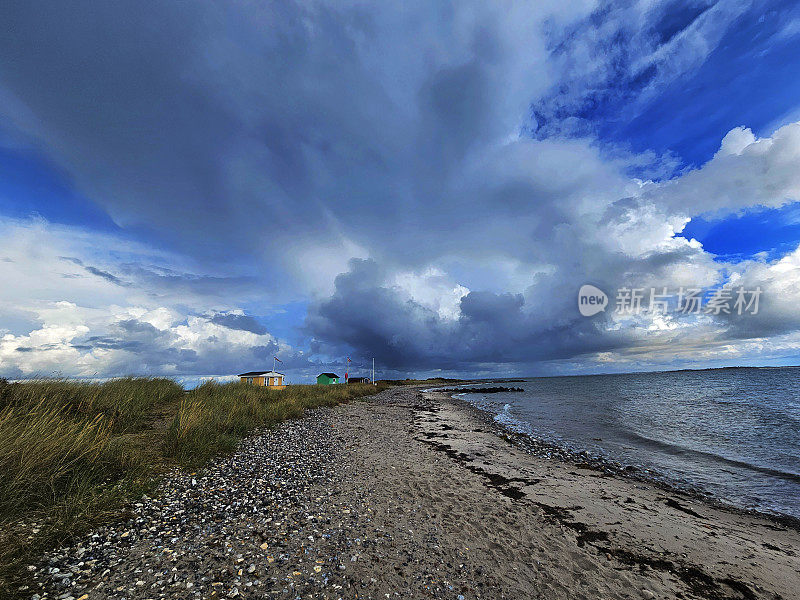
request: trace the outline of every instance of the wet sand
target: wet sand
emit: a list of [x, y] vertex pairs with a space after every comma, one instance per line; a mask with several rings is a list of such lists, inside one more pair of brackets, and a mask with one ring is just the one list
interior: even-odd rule
[[[395, 388], [368, 400], [314, 412], [311, 416], [248, 440], [236, 454], [214, 462], [204, 473], [178, 475], [165, 483], [164, 497], [139, 503], [134, 518], [49, 555], [36, 570], [40, 597], [135, 598], [454, 598], [522, 599], [631, 598], [800, 598], [800, 531], [765, 518], [731, 511], [650, 484], [610, 475], [596, 469], [531, 455], [501, 436], [488, 419], [442, 394], [423, 394], [419, 389]], [[74, 573], [68, 585], [58, 584], [58, 574]]]
[[[343, 426], [375, 431], [363, 437], [357, 449], [365, 468], [359, 481], [372, 489], [375, 501], [386, 507], [385, 527], [416, 530], [419, 535], [435, 535], [440, 541], [441, 561], [465, 563], [465, 570], [480, 568], [493, 588], [483, 590], [484, 597], [601, 598], [757, 598], [800, 598], [800, 532], [765, 518], [725, 510], [649, 484], [607, 475], [597, 470], [532, 456], [497, 435], [497, 429], [459, 403], [443, 395], [407, 391], [395, 393], [391, 402], [350, 412]], [[463, 580], [472, 595], [474, 590], [468, 577]]]

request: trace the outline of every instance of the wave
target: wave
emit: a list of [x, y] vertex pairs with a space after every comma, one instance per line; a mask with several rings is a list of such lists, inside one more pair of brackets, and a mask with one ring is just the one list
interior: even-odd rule
[[[684, 457], [693, 456], [735, 467], [800, 483], [800, 474], [772, 467], [767, 467], [751, 463], [743, 460], [727, 457], [710, 451], [700, 450], [661, 440], [653, 439], [629, 430], [619, 432], [640, 445], [648, 446], [670, 455]], [[534, 432], [530, 423], [511, 414], [511, 404], [506, 403], [500, 412], [496, 413], [494, 417], [495, 421], [519, 433], [532, 437], [538, 437]]]
[[493, 420], [521, 434], [532, 435], [532, 430], [529, 423], [521, 419], [514, 417], [511, 413], [511, 404], [506, 403], [501, 411], [495, 414]]
[[800, 474], [775, 468], [758, 465], [743, 460], [731, 458], [709, 451], [696, 449], [660, 440], [653, 439], [629, 430], [622, 433], [627, 437], [644, 444], [655, 447], [660, 451], [676, 456], [696, 456], [759, 473], [781, 478], [800, 483]]
[[[639, 476], [679, 489], [688, 489], [743, 508], [799, 517], [796, 500], [800, 484], [800, 468], [792, 460], [798, 457], [793, 450], [786, 452], [798, 438], [783, 414], [779, 435], [771, 425], [776, 422], [771, 405], [756, 404], [718, 393], [705, 395], [700, 402], [709, 408], [702, 416], [698, 413], [691, 414], [689, 424], [695, 427], [718, 427], [723, 434], [732, 418], [729, 413], [721, 413], [722, 418], [714, 420], [715, 411], [752, 409], [750, 415], [755, 423], [752, 433], [754, 456], [747, 456], [748, 444], [742, 444], [739, 451], [702, 443], [702, 438], [673, 441], [658, 438], [670, 436], [670, 429], [646, 431], [644, 435], [631, 429], [630, 414], [614, 414], [620, 418], [607, 418], [610, 411], [631, 410], [627, 400], [641, 398], [645, 402], [636, 409], [651, 413], [658, 428], [659, 414], [668, 399], [659, 401], [663, 385], [648, 384], [648, 389], [631, 388], [629, 384], [608, 391], [605, 378], [597, 388], [597, 378], [587, 377], [582, 389], [571, 389], [566, 395], [561, 380], [548, 379], [526, 393], [503, 404], [504, 398], [490, 398], [475, 394], [458, 394], [461, 400], [487, 413], [499, 426], [528, 438], [534, 442], [531, 448], [562, 452], [565, 459], [589, 457], [608, 464], [611, 470], [634, 467]], [[685, 382], [676, 382], [673, 401], [682, 403], [695, 389], [685, 389]], [[796, 394], [789, 389], [786, 394], [800, 404], [800, 380]], [[771, 397], [760, 388], [747, 393]], [[745, 424], [737, 420], [737, 426], [747, 434]], [[741, 405], [726, 409], [718, 404]], [[656, 398], [650, 407], [646, 402], [647, 398]], [[758, 454], [772, 447], [772, 454]], [[649, 381], [653, 375], [640, 376]]]

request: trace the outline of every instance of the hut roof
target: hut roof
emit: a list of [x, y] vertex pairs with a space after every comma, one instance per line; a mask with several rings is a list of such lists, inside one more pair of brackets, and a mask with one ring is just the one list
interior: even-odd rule
[[270, 376], [284, 376], [284, 374], [279, 372], [271, 371], [253, 371], [244, 373], [237, 375], [240, 377], [249, 377], [269, 375]]

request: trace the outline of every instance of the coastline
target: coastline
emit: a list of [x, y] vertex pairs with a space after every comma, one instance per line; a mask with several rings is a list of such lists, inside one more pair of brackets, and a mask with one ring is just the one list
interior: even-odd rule
[[[429, 419], [428, 439], [441, 450], [469, 468], [477, 462], [489, 481], [500, 484], [501, 491], [523, 504], [534, 505], [567, 530], [574, 529], [577, 545], [593, 546], [599, 552], [626, 565], [675, 574], [687, 588], [683, 595], [719, 598], [797, 597], [796, 585], [800, 583], [799, 532], [797, 519], [741, 509], [686, 490], [680, 489], [636, 471], [630, 472], [597, 458], [587, 460], [582, 456], [512, 431], [494, 420], [492, 415], [462, 399], [432, 390], [424, 395], [441, 406], [436, 417]], [[480, 422], [510, 450], [499, 447], [472, 426]], [[680, 591], [674, 588], [657, 591], [656, 597], [679, 597]], [[774, 550], [780, 550], [788, 560], [775, 561]], [[542, 449], [553, 456], [542, 456]]]
[[708, 598], [715, 599], [794, 598], [800, 583], [800, 532], [763, 517], [722, 509], [682, 493], [553, 458], [533, 456], [503, 437], [476, 409], [447, 396], [421, 392], [421, 387], [391, 389], [368, 399], [333, 408], [316, 409], [303, 419], [287, 422], [246, 439], [234, 454], [216, 460], [200, 473], [178, 474], [164, 482], [159, 496], [136, 503], [130, 520], [103, 528], [47, 556], [35, 569], [36, 592], [42, 598], [166, 598], [259, 597], [370, 598], [403, 597], [469, 599], [476, 598]]
[[494, 428], [496, 435], [515, 445], [524, 451], [537, 457], [559, 460], [573, 465], [605, 472], [609, 476], [617, 477], [658, 487], [666, 492], [680, 494], [722, 510], [743, 515], [766, 519], [787, 527], [800, 531], [800, 518], [786, 514], [742, 507], [725, 501], [689, 483], [665, 476], [652, 468], [644, 469], [601, 456], [593, 455], [586, 451], [577, 451], [533, 437], [495, 419], [492, 413], [473, 404], [458, 395], [450, 393], [444, 394], [432, 387], [423, 391], [431, 394], [441, 402], [442, 396], [446, 396], [448, 401]]

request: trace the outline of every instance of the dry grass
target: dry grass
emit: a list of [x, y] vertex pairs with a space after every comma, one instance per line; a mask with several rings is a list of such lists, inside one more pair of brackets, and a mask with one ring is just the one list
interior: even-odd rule
[[0, 379], [0, 597], [27, 596], [18, 590], [25, 581], [25, 566], [44, 551], [100, 523], [120, 518], [126, 501], [153, 487], [157, 475], [176, 463], [185, 467], [197, 468], [216, 454], [233, 450], [239, 439], [257, 427], [271, 426], [289, 418], [301, 416], [306, 408], [331, 406], [385, 389], [387, 385], [290, 386], [280, 391], [238, 383], [228, 384], [209, 383], [186, 393], [174, 381], [160, 378], [122, 378], [103, 383], [86, 383], [61, 379], [47, 379], [11, 384]]
[[85, 423], [65, 417], [63, 409], [49, 407], [41, 401], [31, 409], [14, 407], [7, 407], [0, 412], [0, 513], [6, 518], [14, 518], [22, 513], [55, 503], [61, 496], [68, 495], [84, 481], [102, 481], [109, 475], [108, 470], [116, 467], [114, 457], [110, 456], [111, 422], [100, 414]]
[[187, 393], [168, 432], [165, 447], [166, 454], [173, 457], [183, 466], [194, 467], [204, 463], [213, 455], [233, 449], [239, 439], [256, 427], [271, 426], [289, 418], [300, 417], [305, 409], [321, 406], [331, 406], [373, 393], [388, 386], [373, 386], [366, 384], [333, 385], [329, 386], [303, 385], [288, 386], [283, 390], [271, 390], [240, 383], [221, 384], [207, 383]]
[[102, 383], [86, 383], [61, 379], [41, 380], [10, 384], [0, 379], [0, 596], [11, 595], [10, 582], [17, 581], [22, 564], [48, 547], [57, 544], [77, 532], [118, 515], [125, 499], [146, 484], [155, 466], [137, 446], [127, 442], [132, 436], [141, 435], [156, 411], [173, 405], [173, 413], [184, 391], [169, 379], [124, 378]]
[[100, 414], [110, 419], [115, 432], [131, 431], [143, 426], [155, 407], [161, 406], [180, 397], [184, 392], [174, 381], [164, 378], [120, 378], [101, 383], [89, 383], [64, 379], [45, 379], [33, 380], [22, 383], [0, 383], [0, 408], [11, 406], [23, 408], [45, 403], [48, 408], [63, 410], [65, 415], [76, 419], [87, 418], [91, 419]]

